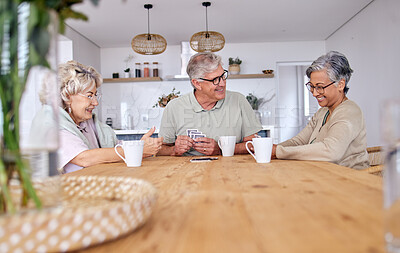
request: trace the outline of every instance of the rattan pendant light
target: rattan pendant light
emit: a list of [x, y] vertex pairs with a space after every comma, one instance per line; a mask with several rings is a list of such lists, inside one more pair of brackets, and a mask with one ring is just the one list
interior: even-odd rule
[[155, 34], [150, 34], [149, 10], [150, 9], [154, 6], [151, 4], [146, 4], [145, 3], [144, 8], [148, 10], [148, 33], [146, 34], [140, 34], [136, 36], [132, 39], [131, 45], [133, 50], [137, 53], [145, 55], [154, 55], [163, 53], [166, 49], [167, 43], [165, 39], [161, 35]]
[[211, 4], [210, 2], [203, 2], [202, 4], [206, 9], [206, 31], [199, 32], [194, 34], [191, 38], [190, 41], [190, 45], [192, 49], [198, 52], [216, 52], [220, 50], [224, 47], [225, 43], [225, 41], [224, 37], [221, 33], [213, 31], [208, 31], [208, 22], [207, 9]]

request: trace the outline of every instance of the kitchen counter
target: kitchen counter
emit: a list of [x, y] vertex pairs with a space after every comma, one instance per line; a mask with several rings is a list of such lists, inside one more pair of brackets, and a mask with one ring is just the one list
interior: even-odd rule
[[[144, 130], [139, 129], [131, 130], [115, 130], [114, 128], [114, 132], [115, 132], [117, 136], [120, 135], [128, 135], [143, 134], [147, 133], [150, 129]], [[159, 130], [160, 129], [156, 129], [155, 132], [156, 133], [158, 134]]]
[[[149, 130], [135, 129], [133, 130], [114, 130], [119, 140], [139, 140], [143, 135], [149, 131]], [[263, 137], [267, 137], [265, 136], [271, 137], [271, 135], [274, 139], [274, 144], [275, 142], [275, 137], [276, 139], [274, 132], [274, 126], [270, 125], [263, 125], [262, 128], [263, 129], [259, 132], [263, 132], [266, 134], [259, 134]], [[156, 129], [154, 135], [153, 133], [152, 137], [158, 137], [159, 129]]]

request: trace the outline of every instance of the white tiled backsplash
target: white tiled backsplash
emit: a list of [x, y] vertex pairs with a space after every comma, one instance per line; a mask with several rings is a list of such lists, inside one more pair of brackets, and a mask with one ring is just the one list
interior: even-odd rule
[[[175, 92], [180, 91], [180, 95], [190, 92], [192, 92], [193, 88], [188, 80], [184, 81], [171, 81], [149, 82], [115, 83], [103, 83], [101, 87], [102, 96], [98, 110], [101, 122], [105, 122], [108, 117], [112, 119], [114, 129], [137, 129], [144, 130], [156, 126], [159, 130], [163, 109], [153, 107], [162, 94], [168, 95], [175, 86]], [[227, 89], [233, 91], [239, 92], [246, 96], [250, 93], [270, 101], [266, 103], [260, 108], [262, 125], [274, 125], [274, 110], [276, 102], [275, 95], [275, 79], [237, 79], [227, 80]]]

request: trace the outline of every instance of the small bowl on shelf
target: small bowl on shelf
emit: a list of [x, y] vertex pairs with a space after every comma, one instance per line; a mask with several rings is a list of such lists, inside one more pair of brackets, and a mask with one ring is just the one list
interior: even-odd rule
[[267, 69], [269, 70], [263, 70], [261, 71], [265, 74], [273, 74], [274, 70]]

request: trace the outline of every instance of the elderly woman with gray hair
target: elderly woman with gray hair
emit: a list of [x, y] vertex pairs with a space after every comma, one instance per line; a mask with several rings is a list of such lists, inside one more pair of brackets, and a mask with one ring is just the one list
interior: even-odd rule
[[[99, 121], [93, 111], [99, 103], [100, 95], [97, 90], [102, 83], [102, 79], [99, 73], [92, 67], [83, 65], [75, 61], [70, 61], [65, 64], [60, 64], [58, 74], [60, 81], [60, 93], [62, 105], [60, 109], [60, 127], [59, 134], [60, 138], [59, 157], [59, 166], [64, 174], [66, 173], [78, 170], [84, 167], [102, 163], [122, 161], [114, 152], [114, 147], [117, 143], [117, 139], [113, 130], [105, 124]], [[155, 131], [154, 126], [150, 131], [143, 136], [144, 143], [143, 157], [151, 156], [157, 153], [161, 147], [162, 142], [162, 138], [149, 138]], [[119, 151], [123, 154], [122, 147]]]
[[332, 51], [316, 59], [306, 71], [307, 76], [311, 80], [305, 85], [316, 99], [321, 107], [313, 116], [307, 125], [299, 134], [292, 138], [273, 147], [272, 158], [327, 161], [356, 169], [362, 169], [369, 166], [368, 157], [366, 150], [366, 132], [364, 118], [361, 110], [357, 104], [347, 98], [348, 84], [353, 71], [350, 67], [348, 60], [343, 54]]

